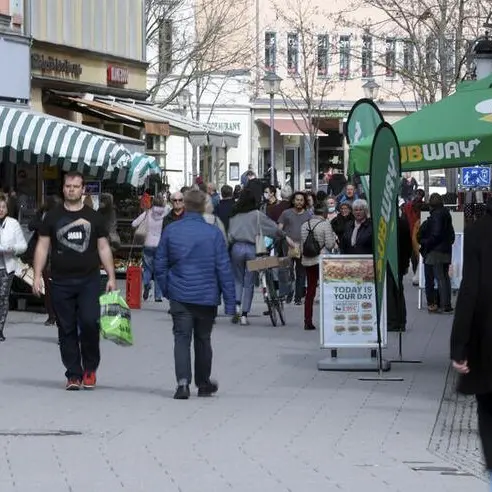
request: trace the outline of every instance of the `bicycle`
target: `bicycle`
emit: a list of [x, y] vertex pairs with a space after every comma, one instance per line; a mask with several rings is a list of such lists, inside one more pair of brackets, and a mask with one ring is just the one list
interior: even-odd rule
[[263, 297], [268, 309], [268, 313], [273, 326], [277, 326], [279, 319], [283, 327], [285, 326], [284, 305], [283, 298], [278, 295], [274, 280], [273, 271], [273, 267], [258, 270], [260, 286], [262, 290]]

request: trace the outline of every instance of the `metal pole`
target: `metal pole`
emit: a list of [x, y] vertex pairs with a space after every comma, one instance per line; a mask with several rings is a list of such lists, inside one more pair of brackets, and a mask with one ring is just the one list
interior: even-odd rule
[[275, 184], [275, 157], [274, 134], [274, 95], [272, 92], [270, 95], [270, 168], [271, 176], [270, 183], [273, 187]]

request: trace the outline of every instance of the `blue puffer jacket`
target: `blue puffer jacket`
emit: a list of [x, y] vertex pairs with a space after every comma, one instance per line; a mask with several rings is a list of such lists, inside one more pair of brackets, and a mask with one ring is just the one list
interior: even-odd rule
[[182, 220], [171, 223], [164, 230], [156, 252], [154, 268], [155, 278], [162, 290], [163, 295], [170, 300], [186, 303], [209, 306], [218, 306], [223, 295], [227, 315], [233, 315], [235, 311], [235, 291], [233, 277], [229, 257], [223, 235], [217, 226], [207, 224], [201, 215], [197, 213], [186, 213]]

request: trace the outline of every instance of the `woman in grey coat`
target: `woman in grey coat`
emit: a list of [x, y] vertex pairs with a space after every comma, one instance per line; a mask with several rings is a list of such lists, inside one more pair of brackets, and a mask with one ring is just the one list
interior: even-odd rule
[[[255, 196], [250, 189], [245, 188], [242, 192], [238, 201], [233, 209], [229, 225], [228, 239], [231, 246], [231, 262], [235, 281], [236, 299], [236, 314], [232, 321], [244, 326], [249, 324], [248, 317], [254, 293], [254, 274], [247, 269], [247, 261], [256, 259], [256, 237], [260, 234], [264, 236], [275, 238], [285, 238], [285, 234], [278, 227], [276, 223], [267, 217], [264, 213], [259, 211]], [[292, 243], [289, 238], [286, 238], [288, 242]]]

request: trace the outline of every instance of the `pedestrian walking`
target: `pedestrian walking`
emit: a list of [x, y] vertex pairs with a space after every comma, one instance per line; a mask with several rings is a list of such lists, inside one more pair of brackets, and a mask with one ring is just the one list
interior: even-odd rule
[[227, 185], [223, 185], [221, 189], [221, 199], [219, 203], [215, 212], [217, 216], [222, 222], [227, 233], [229, 226], [229, 222], [232, 212], [233, 207], [235, 202], [233, 198], [233, 190], [231, 186]]
[[[311, 218], [311, 214], [307, 209], [307, 198], [305, 194], [301, 192], [296, 192], [292, 195], [291, 202], [291, 207], [283, 212], [279, 218], [278, 222], [280, 227], [295, 244], [295, 248], [291, 248], [291, 255], [293, 260], [295, 277], [294, 300], [296, 305], [301, 305], [305, 292], [305, 287], [306, 277], [305, 270], [301, 261], [301, 230], [302, 224], [306, 222]], [[292, 293], [287, 296], [286, 302], [289, 303], [292, 301]]]
[[176, 192], [171, 195], [171, 200], [172, 208], [170, 212], [166, 214], [162, 222], [162, 228], [164, 229], [170, 224], [174, 222], [183, 218], [185, 210], [184, 205], [184, 194], [180, 192]]
[[304, 330], [314, 330], [316, 329], [313, 323], [313, 306], [319, 279], [319, 258], [323, 251], [329, 251], [335, 247], [335, 235], [333, 231], [329, 220], [325, 219], [326, 209], [323, 203], [316, 203], [313, 209], [314, 216], [302, 225], [301, 229], [302, 245], [302, 264], [306, 270], [307, 284], [307, 289], [304, 310]]
[[143, 297], [144, 301], [148, 300], [152, 284], [150, 284], [154, 278], [154, 302], [162, 302], [162, 294], [158, 282], [155, 281], [154, 270], [154, 263], [156, 251], [161, 237], [163, 226], [163, 221], [168, 211], [165, 206], [164, 196], [157, 194], [154, 198], [153, 203], [150, 209], [145, 211], [136, 218], [132, 223], [132, 227], [136, 229], [145, 221], [146, 231], [142, 255], [143, 261]]
[[369, 216], [369, 208], [367, 202], [362, 199], [358, 199], [353, 202], [353, 211], [354, 221], [347, 224], [340, 243], [340, 249], [342, 254], [351, 254], [364, 255], [373, 254], [373, 237], [372, 222]]
[[219, 228], [206, 223], [204, 218], [206, 198], [205, 194], [199, 191], [189, 191], [184, 196], [186, 213], [182, 219], [170, 224], [164, 229], [157, 251], [155, 261], [155, 274], [163, 294], [170, 302], [170, 309], [173, 321], [175, 370], [177, 385], [174, 399], [188, 399], [190, 395], [189, 387], [192, 380], [191, 357], [190, 351], [192, 337], [194, 342], [195, 364], [195, 382], [200, 397], [212, 396], [218, 389], [217, 381], [211, 380], [212, 358], [211, 334], [218, 307], [223, 296], [226, 314], [230, 315], [234, 314], [235, 301], [233, 280], [227, 247]]
[[211, 196], [207, 194], [206, 196], [205, 211], [203, 215], [204, 218], [207, 223], [218, 227], [222, 234], [226, 243], [228, 242], [227, 235], [224, 225], [218, 216], [214, 214], [214, 208], [213, 201]]
[[9, 308], [10, 292], [14, 275], [18, 265], [17, 256], [26, 251], [27, 247], [27, 243], [25, 239], [19, 223], [15, 218], [7, 216], [9, 212], [8, 205], [8, 197], [2, 193], [0, 196], [0, 342], [5, 342], [5, 338], [4, 329]]
[[463, 394], [475, 395], [478, 407], [478, 429], [485, 459], [485, 465], [490, 477], [490, 486], [492, 491], [492, 304], [490, 300], [492, 289], [492, 233], [492, 202], [489, 198], [486, 215], [468, 227], [464, 236], [464, 252], [463, 275], [455, 309], [450, 345], [452, 365], [461, 375], [457, 390]]
[[435, 193], [430, 196], [429, 200], [430, 214], [427, 220], [427, 225], [421, 235], [420, 242], [425, 258], [425, 264], [433, 266], [434, 275], [437, 280], [440, 302], [443, 313], [452, 313], [453, 309], [451, 303], [451, 283], [449, 275], [449, 268], [451, 264], [452, 256], [452, 248], [455, 238], [455, 232], [453, 227], [452, 220], [449, 210], [444, 205], [443, 200], [441, 195]]
[[66, 370], [66, 390], [93, 389], [96, 384], [96, 372], [100, 362], [99, 327], [100, 264], [102, 264], [108, 276], [106, 291], [115, 290], [116, 284], [113, 258], [102, 216], [82, 203], [85, 189], [84, 177], [80, 172], [68, 172], [64, 177], [63, 190], [64, 204], [47, 213], [39, 231], [39, 237], [34, 260], [34, 276], [33, 291], [36, 296], [41, 294], [41, 277], [47, 261], [48, 254], [51, 246], [51, 269], [53, 304], [58, 324], [61, 357]]
[[257, 209], [257, 202], [253, 191], [245, 187], [240, 198], [233, 210], [233, 215], [230, 220], [228, 237], [231, 245], [231, 260], [234, 276], [236, 300], [236, 312], [233, 319], [234, 323], [239, 323], [244, 326], [249, 325], [248, 315], [251, 309], [254, 292], [254, 272], [248, 271], [247, 262], [256, 258], [256, 239], [260, 236], [275, 238], [285, 238], [286, 234], [269, 218], [262, 212]]
[[[59, 206], [63, 201], [56, 195], [47, 196], [46, 202], [39, 208], [34, 216], [28, 224], [28, 228], [32, 233], [31, 237], [28, 242], [27, 249], [24, 254], [20, 256], [21, 261], [33, 268], [35, 251], [39, 236], [39, 230], [46, 214], [51, 210]], [[51, 284], [50, 275], [50, 263], [48, 259], [46, 267], [43, 271], [44, 293], [44, 302], [47, 315], [48, 313], [48, 318], [43, 325], [47, 326], [51, 326], [56, 324], [56, 316], [52, 304]]]

